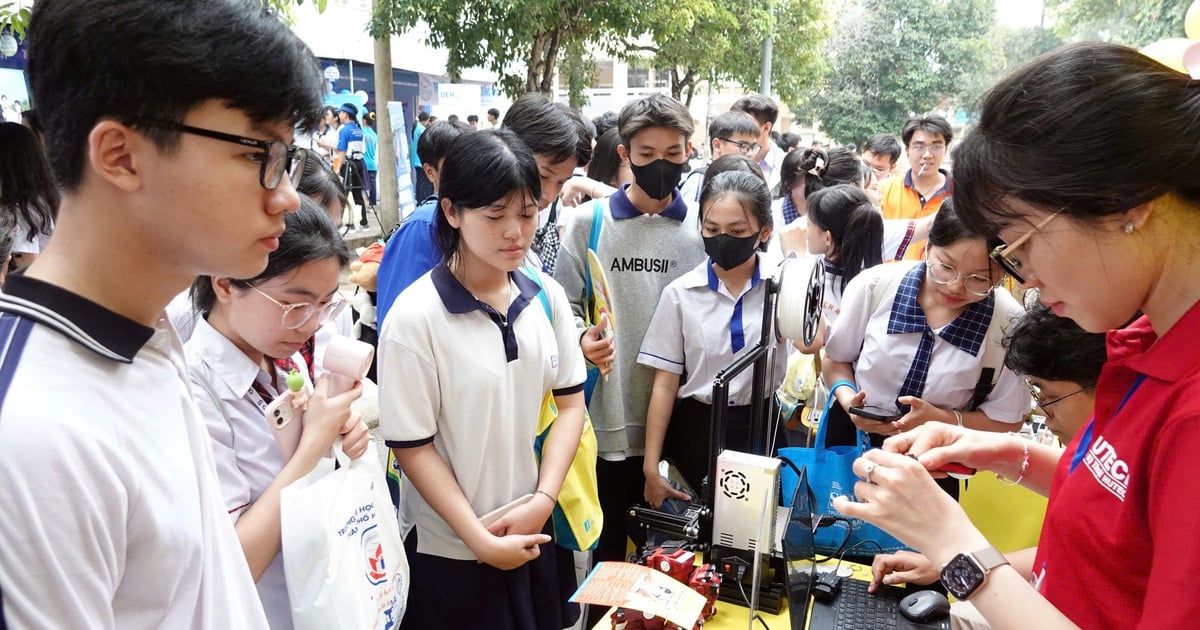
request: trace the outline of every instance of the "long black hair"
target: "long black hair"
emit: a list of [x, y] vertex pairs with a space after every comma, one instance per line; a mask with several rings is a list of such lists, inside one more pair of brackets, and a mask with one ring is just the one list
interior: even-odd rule
[[814, 193], [821, 189], [842, 184], [862, 185], [861, 160], [853, 150], [848, 147], [838, 146], [827, 151], [817, 148], [792, 151], [785, 156], [781, 165], [781, 179], [779, 189], [779, 196], [784, 197], [797, 187], [803, 187], [806, 199]]
[[864, 190], [854, 185], [842, 184], [817, 190], [808, 199], [808, 220], [810, 224], [830, 233], [833, 244], [833, 253], [828, 257], [830, 261], [842, 268], [841, 289], [863, 270], [882, 263], [882, 250], [884, 234], [883, 219], [879, 212], [874, 208]]
[[39, 233], [49, 235], [57, 217], [60, 195], [54, 180], [48, 160], [40, 142], [31, 130], [17, 123], [3, 122], [0, 126], [0, 146], [4, 147], [0, 152], [0, 210], [12, 213], [29, 228], [29, 233], [23, 235], [32, 241], [36, 240]]
[[1117, 214], [1168, 193], [1200, 206], [1200, 83], [1125, 46], [1096, 42], [1067, 45], [1033, 60], [997, 84], [984, 98], [978, 126], [962, 140], [954, 152], [955, 196], [961, 219], [980, 233], [994, 235], [1006, 222], [1023, 214], [1012, 202], [1017, 200], [1051, 211], [1059, 210], [1075, 219], [1090, 220]]
[[486, 207], [513, 194], [526, 195], [535, 202], [541, 197], [540, 171], [528, 146], [514, 133], [506, 128], [463, 133], [454, 140], [443, 162], [438, 189], [439, 207], [435, 221], [435, 239], [444, 257], [448, 260], [458, 253], [461, 243], [461, 232], [449, 224], [442, 207], [444, 200], [448, 200], [454, 209], [460, 212]]
[[[325, 210], [314, 200], [301, 194], [301, 204], [298, 211], [285, 215], [285, 230], [279, 239], [279, 247], [269, 255], [267, 267], [254, 278], [232, 280], [231, 284], [241, 289], [248, 289], [265, 281], [288, 273], [307, 263], [332, 258], [336, 259], [340, 267], [345, 267], [350, 259], [350, 253], [337, 228]], [[191, 296], [194, 309], [206, 317], [210, 313], [216, 302], [216, 297], [211, 285], [211, 276], [199, 276], [192, 285]]]

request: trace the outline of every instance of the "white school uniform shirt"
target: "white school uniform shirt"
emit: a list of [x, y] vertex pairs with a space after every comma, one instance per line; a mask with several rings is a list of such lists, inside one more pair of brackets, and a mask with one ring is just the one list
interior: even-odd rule
[[164, 316], [153, 329], [134, 322], [68, 291], [26, 276], [10, 276], [0, 299], [0, 500], [0, 584], [5, 624], [10, 628], [186, 628], [218, 630], [267, 627], [242, 550], [221, 499], [210, 441], [190, 390], [181, 346]]
[[[713, 271], [711, 258], [670, 283], [664, 291], [644, 338], [637, 361], [645, 366], [687, 376], [677, 392], [677, 398], [692, 398], [711, 405], [713, 380], [717, 373], [729, 366], [736, 357], [758, 344], [761, 334], [766, 284], [761, 281], [761, 273], [773, 271], [762, 254], [756, 254], [759, 260], [751, 280], [735, 297]], [[752, 403], [753, 371], [747, 370], [738, 375], [729, 385], [729, 405], [747, 406]], [[767, 381], [768, 395], [782, 383], [786, 370], [789, 342], [776, 343], [772, 373]]]
[[[889, 333], [889, 322], [925, 320], [915, 296], [926, 276], [924, 262], [899, 262], [874, 267], [863, 271], [848, 284], [842, 298], [840, 315], [829, 329], [825, 346], [826, 357], [851, 364], [858, 387], [867, 393], [866, 404], [893, 408], [923, 335], [919, 332]], [[1011, 320], [1020, 314], [1021, 306], [1004, 290], [995, 290], [990, 298], [971, 305], [953, 322], [934, 331], [934, 342], [923, 393], [919, 397], [927, 402], [946, 409], [968, 410], [980, 374], [985, 336], [992, 316]], [[1030, 407], [1030, 395], [1020, 377], [1011, 370], [1002, 367], [994, 389], [978, 409], [994, 421], [1020, 424]], [[895, 291], [879, 300], [877, 309], [871, 310], [872, 295], [881, 278], [890, 275], [903, 277]], [[966, 351], [947, 337], [970, 348]]]
[[[284, 467], [285, 462], [270, 425], [264, 415], [267, 402], [251, 385], [256, 382], [274, 398], [281, 393], [273, 386], [277, 377], [281, 383], [286, 374], [277, 366], [274, 374], [268, 374], [204, 319], [199, 318], [185, 349], [193, 391], [211, 439], [215, 465], [225, 507], [232, 522], [236, 523], [242, 515], [262, 494]], [[256, 587], [272, 629], [292, 629], [291, 609], [287, 589], [281, 552], [257, 581]], [[298, 352], [292, 358], [301, 374], [306, 374], [307, 367]]]
[[[459, 488], [477, 515], [482, 515], [537, 489], [538, 471], [533, 446], [544, 393], [565, 395], [581, 391], [587, 374], [570, 305], [561, 286], [544, 274], [540, 274], [553, 314], [549, 321], [535, 282], [520, 271], [509, 274], [517, 292], [505, 316], [483, 306], [456, 280], [443, 262], [405, 289], [389, 311], [380, 331], [378, 368], [381, 416], [378, 432], [389, 448], [413, 448], [431, 443], [457, 479]], [[458, 560], [477, 560], [475, 556], [411, 484], [403, 482], [401, 520], [418, 528], [418, 552]]]

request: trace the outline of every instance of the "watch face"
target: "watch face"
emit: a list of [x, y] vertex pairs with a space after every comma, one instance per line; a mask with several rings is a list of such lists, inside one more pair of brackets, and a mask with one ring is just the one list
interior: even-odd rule
[[946, 564], [941, 573], [941, 581], [956, 598], [965, 599], [982, 584], [985, 574], [979, 566], [964, 554], [959, 554]]

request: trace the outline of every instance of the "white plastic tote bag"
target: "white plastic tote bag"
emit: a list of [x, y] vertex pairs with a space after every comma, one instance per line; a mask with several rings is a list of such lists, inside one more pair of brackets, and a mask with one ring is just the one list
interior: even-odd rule
[[333, 460], [322, 460], [312, 472], [283, 489], [281, 496], [282, 552], [295, 629], [389, 630], [398, 626], [406, 608], [409, 580], [409, 569], [398, 525], [374, 442], [360, 459], [350, 461], [342, 452], [339, 441], [333, 449], [340, 467], [333, 471]]

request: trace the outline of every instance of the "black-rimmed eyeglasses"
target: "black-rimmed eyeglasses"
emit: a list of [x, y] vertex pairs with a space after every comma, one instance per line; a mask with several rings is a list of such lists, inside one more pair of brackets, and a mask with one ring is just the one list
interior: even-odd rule
[[1058, 397], [1050, 400], [1044, 400], [1041, 388], [1030, 381], [1026, 379], [1026, 384], [1036, 404], [1044, 410], [1074, 395], [1088, 391], [1093, 388], [1089, 387], [1083, 387], [1070, 393]]
[[717, 137], [718, 140], [736, 145], [740, 153], [744, 155], [750, 155], [757, 154], [761, 147], [758, 143], [745, 142], [739, 141], [724, 137]]
[[294, 180], [301, 163], [296, 157], [298, 150], [278, 140], [262, 140], [165, 121], [142, 121], [135, 122], [136, 125], [181, 132], [256, 148], [262, 151], [263, 155], [260, 161], [260, 184], [264, 189], [273, 190], [279, 185], [285, 173]]

